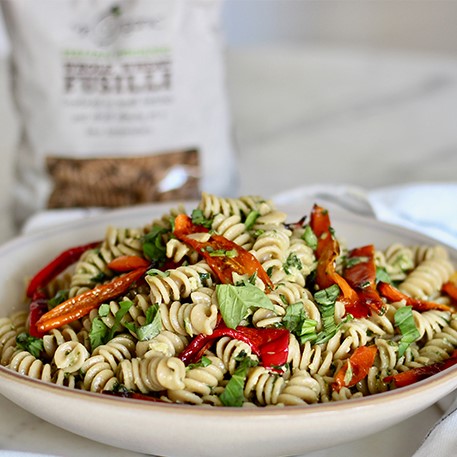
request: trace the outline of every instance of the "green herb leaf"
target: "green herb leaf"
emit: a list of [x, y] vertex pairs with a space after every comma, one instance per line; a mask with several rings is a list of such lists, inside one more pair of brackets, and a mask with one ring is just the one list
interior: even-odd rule
[[304, 321], [305, 321], [306, 317], [302, 302], [298, 302], [287, 306], [285, 315], [282, 320], [284, 327], [296, 335], [301, 333], [301, 329]]
[[227, 284], [218, 284], [216, 287], [216, 293], [222, 317], [226, 325], [231, 328], [236, 328], [245, 317], [247, 317], [249, 310], [253, 308], [264, 308], [274, 310], [273, 304], [264, 292], [255, 286], [248, 283], [240, 286], [235, 286]]
[[146, 258], [160, 265], [163, 263], [166, 257], [166, 249], [165, 242], [163, 236], [170, 232], [164, 228], [157, 225], [154, 225], [149, 233], [143, 236], [143, 252]]
[[299, 339], [300, 343], [303, 344], [307, 341], [313, 341], [317, 339], [317, 335], [316, 331], [317, 321], [307, 318], [302, 302], [298, 302], [287, 306], [285, 315], [282, 320], [282, 324]]
[[258, 362], [244, 355], [244, 358], [240, 361], [239, 365], [233, 374], [219, 398], [224, 406], [228, 406], [241, 407], [244, 402], [244, 386], [249, 368], [256, 366]]
[[[344, 321], [337, 324], [334, 317], [335, 309], [335, 304], [340, 292], [339, 286], [335, 284], [314, 294], [314, 298], [318, 305], [321, 312], [323, 329], [319, 332], [315, 341], [316, 344], [320, 344], [326, 342], [334, 336], [341, 326]], [[350, 315], [346, 318], [348, 319]]]
[[318, 323], [316, 320], [307, 318], [303, 323], [301, 329], [301, 333], [299, 337], [300, 339], [300, 343], [303, 344], [308, 341], [309, 341], [313, 342], [317, 340], [318, 336], [316, 329]]
[[387, 272], [385, 268], [381, 267], [376, 267], [376, 282], [383, 282], [387, 283], [392, 284], [392, 280]]
[[38, 358], [43, 349], [43, 339], [34, 337], [25, 332], [21, 332], [16, 337], [16, 343], [18, 347], [22, 349], [27, 351], [35, 357]]
[[114, 336], [117, 331], [121, 328], [121, 322], [124, 316], [126, 315], [133, 304], [133, 302], [129, 300], [124, 300], [126, 301], [121, 301], [119, 304], [120, 309], [116, 312], [115, 317], [115, 321], [113, 325], [109, 331], [106, 341], [110, 341]]
[[49, 309], [53, 308], [67, 300], [69, 295], [69, 291], [67, 290], [59, 290], [54, 297], [53, 297], [49, 300], [48, 301], [48, 305]]
[[106, 317], [110, 312], [110, 308], [108, 304], [102, 304], [99, 308], [99, 317], [96, 317], [92, 322], [89, 334], [89, 338], [92, 350], [101, 345], [105, 344], [113, 338], [115, 334], [121, 327], [121, 321], [134, 303], [128, 300], [119, 302], [119, 309], [114, 316], [115, 320], [113, 326], [110, 328], [104, 323], [101, 317]]
[[210, 246], [206, 247], [206, 252], [208, 252], [211, 257], [227, 257], [232, 258], [237, 257], [238, 253], [236, 249], [227, 250], [219, 249], [216, 250]]
[[253, 210], [247, 215], [245, 222], [244, 222], [246, 230], [250, 230], [254, 225], [257, 219], [260, 215], [261, 214], [257, 211]]
[[147, 271], [146, 274], [150, 276], [159, 276], [164, 278], [169, 276], [170, 275], [169, 271], [164, 271], [157, 269], [152, 268]]
[[204, 356], [203, 356], [199, 362], [194, 363], [187, 365], [186, 369], [188, 370], [197, 368], [202, 367], [206, 367], [212, 364], [211, 360], [208, 357]]
[[98, 317], [97, 317], [92, 320], [91, 327], [89, 334], [89, 339], [91, 346], [92, 350], [101, 345], [104, 344], [107, 335], [109, 330], [105, 323]]
[[308, 224], [305, 228], [302, 238], [305, 242], [311, 249], [316, 250], [318, 242], [318, 239], [311, 227]]
[[410, 344], [416, 341], [420, 338], [420, 333], [416, 326], [412, 312], [412, 306], [405, 306], [397, 309], [394, 316], [394, 320], [396, 325], [400, 330], [402, 336], [399, 342], [399, 346], [398, 353], [399, 357], [403, 356]]
[[292, 252], [288, 256], [285, 263], [283, 264], [283, 268], [286, 274], [290, 274], [293, 268], [300, 270], [304, 267], [303, 266], [300, 260], [296, 254]]
[[101, 317], [105, 317], [109, 315], [110, 313], [110, 307], [107, 303], [100, 305], [99, 309], [98, 310], [98, 315]]
[[329, 305], [334, 305], [340, 293], [340, 289], [337, 284], [333, 284], [333, 285], [325, 289], [323, 289], [315, 293], [314, 296], [315, 301], [320, 305], [324, 306]]
[[136, 329], [136, 333], [139, 340], [142, 341], [150, 340], [159, 334], [162, 329], [162, 323], [158, 304], [154, 304], [146, 310], [146, 323]]
[[347, 258], [345, 267], [348, 268], [350, 268], [360, 263], [365, 263], [369, 261], [370, 260], [368, 257], [364, 256], [355, 256], [353, 257]]
[[200, 209], [194, 209], [191, 214], [191, 218], [194, 225], [200, 225], [206, 228], [210, 229], [212, 225], [212, 219], [209, 219], [205, 217], [202, 210]]

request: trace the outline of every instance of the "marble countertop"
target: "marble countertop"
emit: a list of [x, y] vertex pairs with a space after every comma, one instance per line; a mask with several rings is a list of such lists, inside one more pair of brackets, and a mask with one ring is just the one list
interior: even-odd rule
[[[445, 57], [319, 47], [230, 49], [227, 56], [228, 84], [240, 171], [239, 194], [255, 193], [268, 196], [304, 184], [347, 183], [369, 189], [406, 182], [429, 181], [454, 181], [457, 168], [457, 130], [455, 126], [457, 111], [457, 60]], [[34, 452], [64, 456], [129, 456], [140, 455], [96, 443], [64, 431], [37, 418], [0, 396], [0, 449]], [[403, 457], [412, 455], [433, 423], [439, 418], [442, 412], [435, 404], [422, 413], [386, 431], [334, 449], [311, 453], [307, 457], [355, 457], [369, 454], [374, 457]], [[14, 156], [12, 152], [18, 129], [9, 105], [2, 102], [0, 109], [0, 142], [3, 164], [0, 179], [0, 209], [7, 214]], [[4, 242], [16, 234], [10, 222], [5, 216], [0, 224], [0, 242]], [[0, 91], [6, 92], [5, 83], [0, 78]]]

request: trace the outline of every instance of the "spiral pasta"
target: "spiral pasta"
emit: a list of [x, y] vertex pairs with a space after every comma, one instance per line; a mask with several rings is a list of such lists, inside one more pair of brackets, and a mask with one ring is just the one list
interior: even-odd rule
[[[445, 286], [453, 283], [457, 275], [447, 247], [394, 243], [388, 246], [359, 248], [360, 256], [342, 242], [333, 228], [317, 237], [318, 229], [313, 217], [287, 224], [287, 215], [263, 197], [222, 198], [205, 193], [189, 216], [182, 205], [139, 228], [108, 228], [97, 248], [86, 250], [77, 261], [39, 290], [51, 310], [36, 322], [31, 312], [21, 311], [0, 318], [0, 361], [3, 366], [29, 377], [75, 389], [126, 396], [140, 394], [158, 401], [212, 407], [230, 406], [257, 407], [306, 405], [359, 398], [396, 388], [396, 375], [457, 358], [457, 315], [454, 306], [456, 300]], [[59, 300], [65, 300], [62, 322], [44, 330], [37, 326], [43, 318], [60, 310]], [[96, 305], [66, 320], [73, 310], [101, 295]], [[361, 366], [359, 350], [369, 350], [368, 366]], [[380, 302], [379, 311], [371, 305], [377, 298]], [[355, 279], [350, 270], [359, 265]], [[367, 280], [358, 283], [358, 276]]]
[[429, 299], [435, 294], [439, 293], [443, 284], [446, 282], [454, 271], [452, 264], [447, 259], [439, 258], [424, 260], [413, 270], [399, 286], [399, 289], [410, 296], [421, 299]]

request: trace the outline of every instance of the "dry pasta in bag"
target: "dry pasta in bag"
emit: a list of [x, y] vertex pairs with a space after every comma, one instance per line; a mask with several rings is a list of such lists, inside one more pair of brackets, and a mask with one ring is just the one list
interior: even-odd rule
[[132, 0], [115, 2], [111, 0], [42, 1], [24, 0], [20, 2], [5, 0], [2, 5], [12, 50], [14, 94], [23, 127], [17, 158], [16, 219], [22, 223], [29, 215], [47, 208], [115, 207], [155, 201], [193, 199], [206, 190], [226, 195], [233, 191], [235, 170], [224, 78], [224, 66], [219, 25], [221, 0]]

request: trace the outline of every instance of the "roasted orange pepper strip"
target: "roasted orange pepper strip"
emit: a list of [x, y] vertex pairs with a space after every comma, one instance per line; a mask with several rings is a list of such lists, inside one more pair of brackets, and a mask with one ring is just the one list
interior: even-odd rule
[[457, 301], [457, 286], [454, 282], [450, 281], [449, 281], [442, 285], [442, 291], [448, 295], [453, 301]]
[[181, 214], [176, 217], [174, 227], [174, 233], [176, 237], [193, 248], [201, 254], [215, 274], [222, 283], [231, 284], [233, 281], [233, 273], [251, 276], [255, 274], [269, 287], [273, 289], [273, 283], [258, 260], [249, 252], [237, 244], [218, 234], [211, 234], [208, 241], [199, 241], [189, 236], [190, 234], [208, 232], [208, 230], [202, 226], [193, 224], [192, 220], [185, 214]]
[[65, 301], [43, 315], [36, 324], [38, 331], [43, 332], [47, 332], [52, 329], [61, 327], [63, 325], [74, 321], [86, 315], [93, 309], [97, 308], [103, 303], [124, 293], [138, 280], [144, 275], [148, 268], [139, 268], [121, 276], [117, 277], [108, 283], [97, 286], [90, 290]]
[[[332, 385], [333, 390], [339, 392], [342, 387], [352, 387], [367, 376], [369, 370], [373, 365], [377, 351], [377, 346], [362, 346], [357, 348], [346, 362], [336, 374], [334, 383]], [[352, 372], [350, 379], [346, 379], [349, 366]]]
[[347, 304], [356, 302], [358, 298], [357, 294], [343, 277], [336, 272], [335, 266], [335, 262], [339, 254], [339, 244], [333, 237], [331, 231], [330, 217], [327, 210], [315, 204], [312, 209], [310, 221], [310, 227], [318, 238], [318, 243], [315, 253], [318, 260], [316, 271], [316, 281], [320, 289], [324, 289], [336, 283], [340, 288], [342, 292], [342, 300]]
[[138, 268], [144, 268], [150, 265], [149, 261], [141, 257], [133, 255], [126, 255], [115, 258], [107, 264], [108, 268], [116, 272], [126, 272], [134, 270]]
[[421, 380], [425, 379], [446, 369], [456, 364], [457, 364], [457, 350], [455, 350], [449, 359], [426, 366], [414, 368], [410, 370], [396, 374], [396, 375], [386, 377], [383, 379], [385, 383], [393, 382], [397, 388], [404, 387], [415, 383]]
[[437, 303], [424, 300], [416, 299], [405, 294], [400, 291], [390, 284], [383, 282], [378, 282], [378, 290], [381, 295], [387, 299], [392, 302], [397, 302], [405, 299], [406, 305], [410, 306], [417, 311], [424, 312], [422, 311], [434, 310], [451, 311], [451, 307], [444, 304]]

